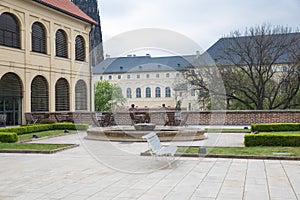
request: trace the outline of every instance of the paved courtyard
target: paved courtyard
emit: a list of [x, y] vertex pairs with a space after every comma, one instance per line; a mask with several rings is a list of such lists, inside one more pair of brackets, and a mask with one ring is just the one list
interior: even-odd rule
[[[78, 143], [79, 147], [49, 155], [37, 154], [0, 154], [0, 200], [16, 199], [25, 200], [55, 200], [60, 199], [81, 200], [85, 199], [94, 200], [110, 199], [121, 200], [137, 199], [154, 200], [161, 199], [180, 200], [189, 199], [194, 200], [231, 199], [279, 199], [300, 199], [300, 161], [233, 159], [209, 158], [179, 158], [173, 163], [170, 169], [164, 160], [155, 161], [150, 157], [139, 156], [140, 152], [147, 150], [147, 143], [113, 142], [115, 143], [87, 140], [83, 139], [86, 133], [82, 132], [72, 135], [41, 140], [37, 141], [43, 143]], [[191, 145], [213, 144], [217, 146], [242, 146], [243, 134], [224, 135], [210, 134], [207, 141], [196, 142]], [[179, 143], [178, 145], [187, 143]]]

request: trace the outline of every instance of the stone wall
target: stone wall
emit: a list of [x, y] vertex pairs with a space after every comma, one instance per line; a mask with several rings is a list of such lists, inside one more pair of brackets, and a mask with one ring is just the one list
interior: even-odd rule
[[[300, 110], [289, 110], [255, 111], [245, 111], [211, 111], [189, 112], [182, 112], [182, 118], [186, 118], [184, 117], [188, 114], [187, 125], [207, 125], [211, 124], [216, 125], [249, 125], [255, 123], [271, 123], [294, 122], [300, 122]], [[95, 124], [95, 112], [76, 112], [72, 115], [74, 115], [75, 122], [80, 123], [87, 123], [91, 125]], [[126, 125], [131, 124], [131, 120], [128, 112], [116, 112], [114, 114], [116, 123], [119, 125]], [[151, 122], [157, 124], [164, 125], [164, 113], [160, 111], [150, 111]]]

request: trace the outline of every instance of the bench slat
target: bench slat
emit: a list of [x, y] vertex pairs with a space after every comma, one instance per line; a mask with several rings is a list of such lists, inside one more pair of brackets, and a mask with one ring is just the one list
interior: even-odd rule
[[[156, 133], [155, 132], [151, 132], [148, 134], [143, 136], [142, 138], [146, 139], [148, 143], [148, 144], [153, 156], [155, 156], [170, 157], [174, 159], [174, 156], [177, 150], [177, 146], [172, 145], [168, 146], [163, 146], [160, 141]], [[169, 167], [171, 166], [169, 161], [168, 160]]]

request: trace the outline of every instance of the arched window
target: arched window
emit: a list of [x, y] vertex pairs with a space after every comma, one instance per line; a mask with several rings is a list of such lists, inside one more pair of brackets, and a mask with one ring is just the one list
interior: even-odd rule
[[86, 84], [83, 80], [79, 80], [76, 84], [75, 89], [75, 110], [87, 110], [87, 88]]
[[35, 22], [32, 26], [32, 50], [33, 52], [37, 52], [46, 54], [46, 34], [44, 26], [40, 23], [39, 22]]
[[151, 98], [151, 89], [152, 88], [148, 87], [146, 89], [146, 98]]
[[171, 91], [170, 87], [166, 87], [165, 90], [165, 97], [171, 97]]
[[156, 98], [160, 98], [161, 96], [161, 91], [160, 87], [156, 87], [155, 92], [155, 96]]
[[85, 61], [86, 54], [85, 53], [85, 42], [83, 37], [81, 36], [77, 36], [75, 42], [75, 59], [79, 61]]
[[0, 15], [0, 45], [16, 48], [21, 48], [20, 41], [20, 29], [19, 24], [16, 18], [12, 15], [8, 13], [2, 13], [4, 14]]
[[128, 98], [132, 98], [132, 93], [131, 88], [127, 88], [126, 93], [126, 97]]
[[63, 30], [59, 29], [56, 33], [56, 56], [61, 57], [68, 58], [67, 42], [67, 38], [66, 34]]
[[31, 110], [32, 112], [45, 111], [49, 111], [49, 101], [48, 84], [47, 80], [42, 76], [38, 75], [33, 80], [31, 84]]
[[56, 82], [55, 89], [55, 110], [58, 111], [69, 111], [70, 107], [69, 98], [69, 85], [67, 80], [63, 78], [61, 78]]
[[141, 98], [141, 90], [142, 89], [138, 88], [136, 90], [136, 98]]
[[22, 123], [21, 121], [22, 117], [22, 109], [23, 85], [21, 80], [18, 75], [17, 75], [13, 73], [9, 72], [5, 74], [4, 74], [0, 80], [0, 114], [6, 114], [7, 116], [7, 125], [18, 125]]

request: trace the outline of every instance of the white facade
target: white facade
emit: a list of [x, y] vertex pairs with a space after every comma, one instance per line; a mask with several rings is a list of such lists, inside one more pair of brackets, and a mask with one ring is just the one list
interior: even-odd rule
[[[135, 67], [129, 71], [125, 72], [120, 71], [112, 73], [107, 72], [99, 73], [93, 73], [93, 78], [94, 84], [99, 81], [107, 81], [111, 83], [119, 85], [121, 87], [123, 95], [127, 100], [124, 106], [126, 110], [131, 104], [135, 104], [139, 108], [160, 108], [164, 103], [166, 107], [174, 108], [178, 99], [182, 102], [180, 107], [184, 110], [198, 110], [199, 108], [195, 91], [190, 88], [186, 88], [178, 90], [174, 89], [180, 84], [184, 83], [184, 79], [181, 71], [174, 70], [170, 66], [168, 71], [159, 67], [161, 66], [154, 63], [152, 64], [148, 64], [147, 69], [143, 66]], [[130, 57], [126, 59], [137, 59], [133, 57]]]

